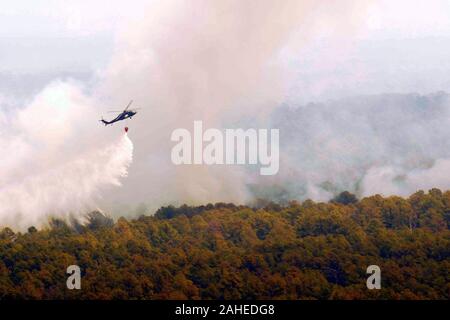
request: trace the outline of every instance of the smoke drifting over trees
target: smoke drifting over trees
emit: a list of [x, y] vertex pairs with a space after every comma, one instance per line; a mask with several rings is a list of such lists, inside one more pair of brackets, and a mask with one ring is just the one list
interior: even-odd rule
[[[279, 187], [280, 199], [302, 199], [309, 198], [327, 200], [343, 190], [349, 190], [363, 196], [379, 193], [387, 195], [408, 195], [420, 189], [428, 189], [434, 187], [445, 189], [450, 188], [450, 115], [450, 96], [442, 92], [424, 96], [415, 94], [387, 94], [372, 96], [363, 96], [324, 103], [312, 103], [308, 105], [280, 108], [274, 113], [272, 126], [280, 128], [281, 136], [281, 148], [283, 157], [280, 164]], [[275, 179], [268, 184], [277, 185]]]
[[[100, 71], [93, 87], [71, 81], [51, 83], [28, 104], [0, 114], [1, 130], [0, 145], [4, 153], [0, 163], [0, 214], [1, 224], [23, 227], [27, 224], [42, 224], [49, 214], [67, 216], [84, 208], [94, 209], [100, 205], [110, 209], [119, 204], [147, 202], [156, 207], [161, 204], [181, 202], [232, 201], [243, 203], [252, 199], [247, 187], [247, 173], [241, 168], [174, 167], [169, 160], [171, 131], [199, 119], [211, 126], [220, 126], [228, 120], [237, 121], [242, 115], [265, 114], [282, 102], [286, 80], [281, 65], [277, 61], [279, 52], [288, 45], [300, 45], [318, 30], [325, 28], [345, 32], [359, 20], [348, 13], [350, 7], [363, 15], [366, 2], [344, 1], [337, 6], [308, 0], [298, 1], [230, 1], [222, 2], [200, 1], [188, 4], [180, 1], [166, 1], [143, 7], [141, 19], [130, 23], [119, 32], [113, 56], [108, 66]], [[117, 151], [124, 143], [111, 132], [97, 126], [97, 120], [109, 105], [115, 108], [133, 97], [143, 110], [140, 117], [133, 122], [132, 137], [136, 147], [134, 163], [123, 188], [112, 194], [109, 187], [118, 184], [117, 179], [124, 175], [131, 158], [130, 147], [117, 166], [108, 175], [101, 171], [105, 163], [116, 163]], [[310, 22], [317, 20], [328, 22], [319, 28]], [[94, 172], [102, 172], [99, 179], [91, 180]], [[97, 200], [103, 195], [103, 203]], [[78, 185], [80, 189], [69, 187]]]
[[[0, 145], [3, 155], [0, 160], [0, 224], [23, 228], [29, 225], [43, 225], [49, 215], [67, 217], [82, 211], [100, 208], [123, 214], [123, 207], [143, 203], [151, 210], [167, 204], [198, 204], [219, 201], [249, 203], [260, 197], [275, 200], [331, 199], [342, 190], [349, 190], [363, 196], [374, 193], [409, 194], [420, 188], [450, 188], [446, 174], [449, 170], [449, 105], [447, 95], [363, 97], [329, 103], [300, 106], [292, 110], [281, 106], [287, 98], [291, 77], [282, 57], [324, 33], [331, 37], [351, 38], [366, 17], [371, 1], [340, 1], [336, 4], [325, 1], [197, 1], [194, 5], [170, 0], [151, 5], [142, 10], [140, 19], [129, 23], [117, 36], [114, 53], [107, 67], [99, 71], [95, 81], [89, 84], [72, 81], [54, 81], [22, 107], [0, 112]], [[203, 120], [206, 127], [271, 127], [280, 129], [281, 156], [280, 173], [274, 178], [261, 179], [248, 167], [174, 166], [170, 160], [170, 134], [174, 129], [190, 126], [194, 120]], [[97, 121], [106, 110], [122, 105], [132, 97], [142, 109], [130, 125], [130, 136], [134, 144], [133, 163], [131, 167], [132, 147], [130, 141], [117, 135], [121, 128], [102, 128]]]

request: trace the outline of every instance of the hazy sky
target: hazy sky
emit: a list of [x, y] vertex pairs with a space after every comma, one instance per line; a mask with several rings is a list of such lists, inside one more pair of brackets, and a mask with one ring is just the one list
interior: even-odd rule
[[[450, 0], [377, 0], [370, 6], [366, 18], [357, 34], [351, 35], [351, 43], [342, 43], [342, 38], [335, 42], [326, 40], [313, 42], [298, 52], [291, 53], [288, 57], [291, 71], [294, 75], [290, 99], [294, 99], [301, 103], [316, 99], [332, 98], [359, 93], [372, 93], [388, 91], [432, 91], [445, 90], [450, 83], [450, 66], [446, 61], [450, 53]], [[3, 83], [0, 90], [3, 95], [8, 95], [8, 85], [14, 95], [18, 88], [12, 84], [11, 75], [34, 75], [32, 87], [60, 75], [86, 77], [105, 66], [113, 52], [115, 35], [131, 21], [141, 19], [144, 7], [151, 4], [152, 0], [135, 0], [131, 1], [111, 0], [18, 0], [5, 2], [0, 7], [0, 77]]]
[[135, 0], [131, 1], [115, 0], [38, 0], [31, 1], [22, 0], [17, 0], [2, 4], [0, 8], [1, 25], [0, 36], [5, 37], [41, 36], [56, 37], [66, 36], [75, 37], [79, 37], [102, 34], [106, 34], [113, 33], [119, 22], [126, 18], [138, 18], [143, 9], [150, 1], [146, 0]]
[[[57, 37], [65, 36], [80, 37], [92, 35], [107, 34], [113, 33], [116, 27], [125, 19], [138, 18], [143, 11], [143, 7], [156, 0], [135, 0], [131, 1], [115, 0], [18, 0], [2, 3], [0, 10], [0, 37], [20, 37], [27, 36], [38, 37], [42, 36]], [[399, 37], [448, 35], [450, 28], [450, 1], [446, 0], [377, 0], [371, 6], [367, 23], [370, 31], [373, 35], [379, 32], [384, 36], [394, 36]]]

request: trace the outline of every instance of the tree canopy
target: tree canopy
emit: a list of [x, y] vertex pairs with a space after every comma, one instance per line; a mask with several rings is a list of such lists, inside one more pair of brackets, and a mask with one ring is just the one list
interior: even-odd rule
[[[115, 222], [97, 213], [90, 214], [87, 225], [68, 226], [64, 221], [54, 221], [49, 228], [39, 230], [31, 226], [26, 233], [15, 233], [7, 227], [0, 232], [0, 299], [448, 299], [450, 295], [450, 191], [444, 192], [434, 188], [427, 193], [419, 191], [408, 198], [373, 196], [359, 200], [348, 192], [327, 203], [317, 203], [309, 200], [302, 203], [294, 202], [284, 206], [268, 203], [263, 207], [254, 208], [221, 203], [195, 207], [188, 206], [160, 208], [155, 214], [131, 220], [120, 218]], [[376, 264], [381, 268], [382, 290], [370, 290], [366, 289], [366, 267]], [[67, 290], [66, 285], [66, 268], [73, 264], [80, 266], [82, 273], [81, 290]]]

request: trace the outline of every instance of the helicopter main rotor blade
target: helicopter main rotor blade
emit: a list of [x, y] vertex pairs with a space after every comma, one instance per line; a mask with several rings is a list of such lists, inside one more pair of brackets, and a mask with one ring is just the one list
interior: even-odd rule
[[124, 111], [127, 111], [129, 107], [130, 107], [133, 102], [133, 100], [131, 100], [127, 106]]

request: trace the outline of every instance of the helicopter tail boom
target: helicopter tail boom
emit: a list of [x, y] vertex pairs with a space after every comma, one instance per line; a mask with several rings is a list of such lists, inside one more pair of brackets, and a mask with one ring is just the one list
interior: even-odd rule
[[106, 126], [109, 124], [111, 124], [111, 122], [109, 122], [103, 119], [101, 119], [100, 122], [101, 122]]

